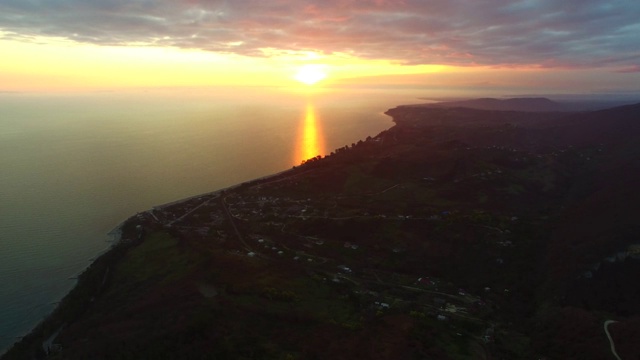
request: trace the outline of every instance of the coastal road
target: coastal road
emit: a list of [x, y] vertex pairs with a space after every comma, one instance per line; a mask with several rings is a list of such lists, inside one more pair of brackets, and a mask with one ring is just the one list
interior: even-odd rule
[[617, 360], [622, 360], [618, 355], [615, 349], [615, 345], [613, 340], [609, 332], [608, 327], [611, 323], [616, 323], [617, 321], [612, 320], [608, 320], [604, 322], [604, 330], [610, 344], [612, 354], [614, 355]]

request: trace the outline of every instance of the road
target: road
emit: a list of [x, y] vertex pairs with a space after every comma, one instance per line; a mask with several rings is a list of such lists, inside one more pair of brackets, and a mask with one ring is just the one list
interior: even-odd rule
[[612, 320], [608, 320], [604, 322], [604, 330], [610, 344], [612, 354], [614, 355], [617, 360], [622, 360], [618, 355], [616, 352], [614, 342], [609, 332], [608, 327], [611, 323], [616, 323], [617, 321]]
[[[218, 198], [220, 196], [217, 194], [212, 197], [206, 200], [181, 216], [170, 222], [166, 225], [172, 225], [176, 222], [180, 221], [196, 211], [202, 207], [205, 206], [209, 205], [210, 202]], [[153, 213], [151, 214], [155, 217]]]

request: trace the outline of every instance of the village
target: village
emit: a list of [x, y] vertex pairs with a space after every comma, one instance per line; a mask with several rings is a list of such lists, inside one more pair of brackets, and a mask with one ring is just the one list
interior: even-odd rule
[[[376, 318], [403, 316], [441, 328], [443, 332], [474, 342], [486, 351], [494, 346], [497, 337], [508, 338], [512, 336], [501, 320], [517, 318], [524, 310], [512, 304], [524, 303], [532, 280], [517, 276], [527, 265], [536, 227], [546, 220], [546, 214], [515, 206], [512, 198], [529, 196], [530, 192], [552, 196], [563, 181], [555, 172], [555, 166], [585, 167], [602, 152], [599, 146], [589, 149], [568, 147], [518, 149], [500, 144], [477, 146], [462, 144], [446, 150], [455, 157], [469, 160], [447, 172], [410, 170], [414, 175], [396, 180], [365, 171], [367, 154], [378, 152], [391, 142], [391, 135], [384, 134], [342, 149], [325, 158], [315, 158], [290, 171], [185, 200], [156, 207], [133, 218], [139, 233], [165, 231], [182, 241], [199, 242], [223, 249], [232, 258], [255, 264], [269, 264], [306, 277], [308, 282], [324, 287], [337, 298], [328, 301], [345, 306], [327, 320], [348, 328], [360, 328]], [[304, 296], [292, 289], [268, 286], [256, 293], [270, 301], [298, 302]], [[330, 170], [332, 162], [348, 162], [354, 155], [359, 161], [345, 180]], [[455, 189], [457, 202], [441, 202], [442, 196], [449, 196], [451, 189]], [[481, 207], [463, 205], [468, 199]], [[336, 190], [326, 183], [341, 183]]]
[[[483, 233], [489, 241], [484, 244], [495, 248], [493, 262], [498, 272], [518, 244], [510, 229], [523, 221], [513, 214], [497, 215], [476, 211], [466, 213], [459, 210], [421, 209], [404, 213], [373, 210], [350, 197], [346, 203], [343, 195], [280, 196], [288, 186], [304, 181], [294, 174], [292, 178], [229, 189], [154, 208], [134, 217], [139, 231], [167, 231], [179, 238], [212, 243], [225, 248], [230, 255], [244, 257], [249, 261], [281, 263], [294, 269], [303, 269], [311, 278], [337, 288], [342, 295], [357, 300], [357, 307], [364, 317], [388, 314], [404, 314], [416, 319], [430, 319], [449, 325], [452, 329], [471, 328], [474, 337], [479, 343], [490, 344], [494, 339], [496, 313], [510, 295], [510, 289], [497, 284], [484, 284], [471, 290], [438, 276], [400, 267], [399, 271], [392, 271], [394, 264], [379, 261], [386, 258], [399, 259], [409, 257], [415, 244], [408, 242], [373, 242], [365, 236], [334, 237], [310, 233], [308, 229], [320, 226], [325, 228], [351, 221], [392, 225], [414, 223], [428, 224], [435, 229], [465, 223]], [[401, 191], [406, 184], [398, 183], [361, 198], [368, 199], [390, 191]], [[500, 169], [471, 177], [501, 175]], [[432, 178], [421, 179], [428, 186], [437, 181]]]
[[[404, 159], [394, 154], [392, 163], [384, 153], [402, 143], [397, 133], [384, 132], [379, 135], [337, 150], [330, 155], [311, 159], [288, 171], [218, 191], [155, 207], [132, 218], [138, 239], [145, 241], [145, 234], [163, 232], [192, 246], [223, 250], [229, 259], [240, 264], [278, 269], [292, 278], [304, 278], [303, 285], [292, 286], [258, 280], [250, 285], [231, 285], [233, 301], [248, 306], [261, 302], [266, 312], [275, 311], [284, 316], [313, 316], [346, 329], [362, 329], [382, 319], [399, 319], [413, 326], [438, 329], [442, 337], [487, 354], [504, 345], [505, 340], [519, 342], [522, 337], [511, 323], [527, 314], [536, 280], [530, 266], [532, 248], [549, 215], [545, 207], [536, 207], [564, 190], [567, 180], [557, 168], [586, 169], [601, 158], [602, 144], [590, 147], [554, 146], [532, 143], [517, 147], [507, 143], [446, 143], [430, 149], [425, 158]], [[636, 256], [638, 250], [630, 248], [623, 256]], [[619, 253], [602, 261], [621, 258]]]

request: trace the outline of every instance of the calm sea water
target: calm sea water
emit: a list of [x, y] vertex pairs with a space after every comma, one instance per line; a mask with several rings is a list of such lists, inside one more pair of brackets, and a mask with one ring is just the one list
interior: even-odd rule
[[365, 90], [298, 94], [280, 89], [210, 89], [142, 92], [52, 95], [34, 94], [0, 94], [0, 285], [0, 353], [35, 326], [75, 284], [74, 278], [100, 253], [109, 246], [107, 233], [120, 222], [135, 213], [163, 203], [214, 190], [290, 168], [306, 158], [321, 154], [376, 134], [392, 126], [391, 119], [382, 112], [401, 103], [416, 103], [417, 94], [410, 92]]

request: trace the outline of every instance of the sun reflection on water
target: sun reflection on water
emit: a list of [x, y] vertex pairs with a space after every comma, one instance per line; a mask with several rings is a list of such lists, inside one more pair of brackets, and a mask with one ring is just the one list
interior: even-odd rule
[[294, 161], [296, 165], [301, 163], [303, 161], [325, 154], [324, 141], [324, 136], [316, 118], [314, 105], [308, 103], [306, 109], [304, 119], [299, 129]]

